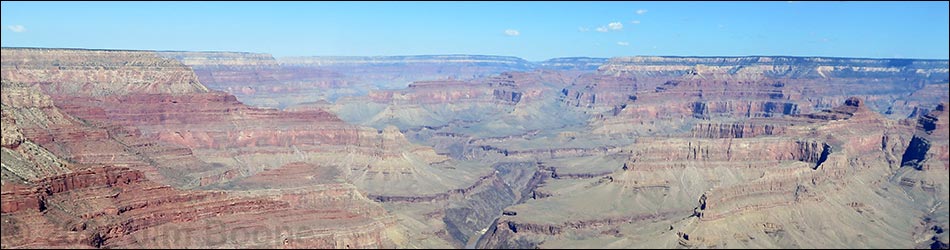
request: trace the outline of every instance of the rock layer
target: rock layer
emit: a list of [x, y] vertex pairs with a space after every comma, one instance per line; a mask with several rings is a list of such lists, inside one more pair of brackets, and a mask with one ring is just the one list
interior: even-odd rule
[[[925, 60], [771, 57], [639, 57], [610, 59], [566, 58], [533, 63], [511, 57], [465, 56], [274, 58], [268, 54], [225, 52], [162, 52], [3, 48], [2, 160], [4, 247], [361, 247], [518, 247], [529, 248], [602, 247], [630, 248], [653, 247], [913, 247], [946, 243], [947, 213], [947, 101], [920, 92], [945, 86], [947, 61]], [[916, 106], [918, 113], [907, 120], [887, 119], [909, 110]], [[281, 110], [244, 105], [246, 99], [271, 107], [293, 107]]]

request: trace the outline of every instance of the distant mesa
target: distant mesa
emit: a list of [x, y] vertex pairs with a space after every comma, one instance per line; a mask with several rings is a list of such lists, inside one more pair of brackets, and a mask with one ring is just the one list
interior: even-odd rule
[[950, 179], [948, 60], [765, 56], [709, 57], [640, 56], [608, 58], [569, 57], [533, 62], [511, 56], [443, 55], [355, 57], [274, 57], [267, 53], [2, 48], [2, 144], [2, 247], [151, 248], [602, 248], [725, 248], [920, 248], [946, 246]]

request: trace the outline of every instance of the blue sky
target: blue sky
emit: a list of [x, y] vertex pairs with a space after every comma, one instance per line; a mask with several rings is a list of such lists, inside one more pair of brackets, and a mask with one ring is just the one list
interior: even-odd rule
[[518, 56], [532, 61], [571, 56], [606, 57], [639, 55], [716, 56], [768, 55], [947, 59], [950, 54], [950, 22], [948, 2], [576, 2], [11, 2], [3, 1], [1, 11], [2, 33], [0, 37], [3, 47], [48, 47], [262, 52], [279, 56], [328, 55], [355, 55], [483, 54]]

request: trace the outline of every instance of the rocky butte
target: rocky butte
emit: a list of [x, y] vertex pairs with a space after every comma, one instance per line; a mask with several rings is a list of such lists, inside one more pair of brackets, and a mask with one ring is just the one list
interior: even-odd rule
[[290, 248], [947, 248], [950, 225], [950, 158], [948, 154], [948, 62], [944, 60], [795, 57], [790, 56], [559, 58], [538, 62], [503, 56], [451, 55], [371, 57], [276, 57], [261, 53], [2, 48], [2, 63], [2, 247], [187, 248], [257, 247]]

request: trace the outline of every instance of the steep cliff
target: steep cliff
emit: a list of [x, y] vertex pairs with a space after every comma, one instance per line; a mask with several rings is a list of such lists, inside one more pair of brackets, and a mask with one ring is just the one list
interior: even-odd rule
[[66, 49], [20, 48], [2, 48], [2, 78], [8, 81], [35, 84], [51, 95], [68, 95], [97, 96], [120, 95], [135, 93], [149, 93], [182, 94], [208, 92], [207, 88], [199, 83], [198, 79], [191, 69], [177, 61], [158, 57], [151, 51], [80, 50]]
[[280, 65], [276, 59], [269, 54], [236, 52], [158, 52], [162, 57], [174, 59], [193, 68], [202, 83], [212, 89], [231, 93], [244, 103], [255, 106], [282, 108], [299, 103], [318, 99], [335, 100], [338, 96], [365, 93], [356, 89], [352, 79], [347, 79], [339, 73], [315, 68], [306, 68]]
[[947, 144], [948, 134], [948, 122], [948, 118], [947, 103], [941, 103], [934, 108], [931, 112], [917, 119], [915, 133], [913, 138], [909, 144], [907, 149], [902, 156], [901, 165], [911, 167], [919, 170], [940, 169], [942, 164], [944, 170], [950, 169], [950, 157], [948, 157], [948, 148]]
[[640, 56], [638, 57], [623, 57], [611, 58], [609, 62], [600, 67], [599, 71], [606, 74], [642, 76], [677, 76], [689, 74], [693, 74], [701, 76], [725, 74], [746, 77], [791, 78], [922, 78], [926, 81], [945, 81], [949, 76], [947, 60], [893, 59], [841, 58], [811, 57], [778, 57], [758, 56], [736, 57], [670, 57]]
[[[801, 120], [785, 117], [757, 118], [741, 123], [698, 123], [690, 130], [677, 134], [638, 138], [636, 142], [609, 155], [628, 158], [620, 162], [581, 161], [558, 167], [556, 174], [538, 184], [531, 199], [505, 209], [505, 213], [479, 242], [479, 247], [611, 247], [626, 248], [649, 247], [741, 247], [756, 246], [795, 247], [844, 245], [879, 246], [914, 246], [918, 244], [911, 232], [927, 235], [915, 222], [935, 205], [939, 208], [944, 184], [921, 179], [919, 187], [929, 199], [892, 199], [900, 185], [889, 176], [900, 166], [899, 156], [911, 140], [911, 127], [887, 119], [862, 105], [863, 99], [853, 98], [823, 113], [839, 115], [803, 115], [817, 117]], [[927, 227], [944, 225], [942, 212], [936, 212], [930, 217], [939, 219], [925, 223]], [[838, 238], [865, 239], [870, 235], [879, 235], [882, 239], [843, 242]], [[872, 227], [880, 222], [889, 226], [866, 230], [847, 230], [839, 228]], [[836, 228], [836, 237], [823, 234], [819, 228]], [[571, 178], [559, 178], [563, 169], [574, 169]], [[603, 169], [586, 166], [611, 166], [606, 174], [598, 174]], [[872, 223], [858, 218], [874, 218]], [[822, 208], [820, 215], [810, 212]]]
[[[834, 58], [808, 57], [621, 57], [612, 59], [599, 68], [599, 74], [617, 77], [615, 81], [580, 81], [565, 90], [565, 96], [574, 103], [577, 96], [587, 96], [591, 99], [582, 99], [577, 106], [585, 106], [601, 111], [625, 104], [632, 104], [639, 100], [645, 105], [652, 103], [650, 97], [656, 93], [672, 91], [697, 104], [729, 110], [736, 110], [735, 106], [753, 105], [751, 113], [757, 113], [756, 109], [771, 110], [763, 114], [807, 112], [833, 107], [850, 96], [861, 96], [868, 102], [871, 109], [883, 113], [906, 116], [912, 108], [907, 96], [926, 87], [939, 87], [948, 80], [948, 62], [944, 60]], [[935, 105], [934, 101], [921, 96], [917, 101], [929, 100], [927, 105]], [[599, 104], [593, 100], [595, 96], [602, 100]], [[629, 97], [629, 101], [618, 97]]]
[[[198, 186], [205, 186], [260, 172], [246, 169], [246, 165], [222, 163], [218, 157], [237, 158], [243, 155], [265, 153], [275, 146], [337, 144], [359, 144], [356, 130], [325, 111], [313, 110], [290, 113], [247, 107], [228, 94], [208, 91], [197, 80], [194, 73], [176, 61], [161, 58], [153, 52], [83, 50], [11, 49], [3, 48], [3, 197], [4, 247], [221, 247], [234, 246], [339, 248], [352, 247], [393, 247], [402, 234], [394, 230], [395, 224], [384, 209], [363, 196], [354, 185], [332, 181], [336, 176], [324, 176], [330, 180], [284, 189], [237, 191], [232, 189], [210, 191], [186, 190]], [[224, 234], [237, 231], [264, 236], [254, 238]], [[59, 68], [69, 69], [69, 74], [55, 74]], [[276, 127], [266, 125], [263, 120], [279, 122]]]
[[[947, 243], [948, 211], [947, 101], [939, 90], [946, 87], [947, 61], [919, 60], [774, 57], [691, 57], [561, 58], [534, 63], [511, 57], [477, 56], [331, 57], [274, 58], [267, 54], [235, 52], [170, 52], [3, 48], [2, 111], [3, 247], [217, 247], [358, 248], [513, 247], [526, 248], [605, 247], [625, 248], [728, 247], [916, 247]], [[909, 111], [917, 113], [904, 120], [887, 119]]]

